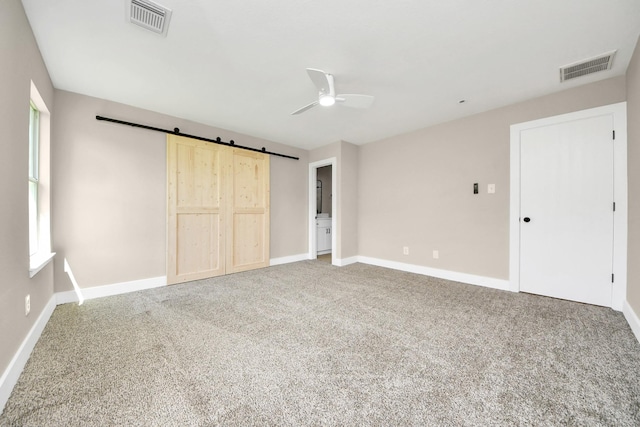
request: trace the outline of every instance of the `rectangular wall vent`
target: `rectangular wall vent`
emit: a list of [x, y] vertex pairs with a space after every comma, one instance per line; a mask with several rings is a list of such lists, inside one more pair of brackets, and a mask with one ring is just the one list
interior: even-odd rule
[[599, 56], [564, 66], [560, 68], [560, 80], [561, 82], [579, 77], [597, 72], [604, 71], [611, 69], [613, 58], [616, 52], [616, 50], [600, 55]]
[[171, 10], [148, 0], [129, 0], [130, 2], [129, 14], [130, 22], [152, 31], [166, 36], [171, 15]]

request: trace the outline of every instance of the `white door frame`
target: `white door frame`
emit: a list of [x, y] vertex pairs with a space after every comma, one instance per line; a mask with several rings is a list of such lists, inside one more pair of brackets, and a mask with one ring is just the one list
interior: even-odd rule
[[316, 226], [317, 204], [316, 188], [317, 172], [318, 168], [326, 166], [332, 166], [332, 176], [331, 201], [332, 205], [331, 222], [331, 237], [332, 241], [331, 245], [332, 261], [332, 265], [337, 265], [336, 247], [337, 241], [336, 225], [337, 221], [339, 207], [337, 201], [338, 196], [337, 191], [337, 157], [330, 158], [314, 162], [309, 164], [309, 222], [309, 236], [308, 240], [309, 244], [309, 248], [308, 259], [317, 259], [317, 230]]
[[626, 298], [627, 278], [627, 141], [626, 102], [609, 105], [546, 118], [512, 125], [510, 133], [510, 264], [509, 272], [510, 290], [516, 292], [520, 291], [520, 133], [528, 129], [604, 115], [613, 115], [613, 120], [615, 132], [614, 151], [614, 200], [616, 204], [616, 208], [614, 216], [613, 269], [615, 280], [612, 286], [611, 308], [621, 311]]

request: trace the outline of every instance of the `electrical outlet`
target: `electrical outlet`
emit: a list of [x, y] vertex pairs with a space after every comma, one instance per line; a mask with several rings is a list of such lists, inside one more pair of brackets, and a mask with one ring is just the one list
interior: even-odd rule
[[435, 259], [439, 259], [439, 251], [437, 250], [433, 250], [433, 258]]
[[30, 295], [28, 294], [25, 298], [25, 316], [27, 316], [29, 314], [30, 310]]
[[495, 184], [488, 184], [487, 191], [490, 194], [494, 194], [495, 192]]
[[405, 255], [409, 255], [409, 247], [405, 246], [403, 248], [403, 254]]

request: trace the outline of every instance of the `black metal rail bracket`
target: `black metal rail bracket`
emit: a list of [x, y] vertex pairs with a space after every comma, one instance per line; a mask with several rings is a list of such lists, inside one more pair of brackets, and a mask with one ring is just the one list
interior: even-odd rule
[[237, 145], [233, 139], [228, 142], [222, 141], [220, 137], [212, 139], [189, 134], [181, 133], [179, 128], [175, 127], [173, 131], [165, 129], [139, 124], [115, 119], [113, 119], [97, 115], [96, 119], [100, 121], [105, 121], [139, 128], [161, 132], [190, 138], [227, 146], [232, 146], [236, 148], [257, 152], [259, 152], [271, 155], [295, 160], [299, 160], [299, 157], [292, 156], [268, 151], [263, 147], [260, 149], [238, 145]]

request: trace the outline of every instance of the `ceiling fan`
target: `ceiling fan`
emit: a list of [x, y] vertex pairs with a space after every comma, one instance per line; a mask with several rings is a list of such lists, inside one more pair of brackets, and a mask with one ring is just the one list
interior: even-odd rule
[[317, 88], [318, 90], [318, 100], [294, 111], [290, 115], [296, 115], [304, 112], [318, 105], [328, 107], [337, 103], [348, 107], [365, 109], [370, 107], [375, 97], [369, 95], [355, 94], [336, 94], [334, 84], [334, 76], [321, 70], [309, 68], [307, 68], [307, 73]]

